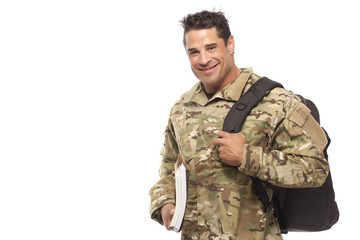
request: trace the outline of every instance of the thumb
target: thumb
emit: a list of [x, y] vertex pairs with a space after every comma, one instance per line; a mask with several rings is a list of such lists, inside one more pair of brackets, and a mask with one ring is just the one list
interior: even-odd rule
[[174, 215], [175, 211], [175, 208], [173, 208], [172, 210], [171, 208], [170, 214], [173, 215]]

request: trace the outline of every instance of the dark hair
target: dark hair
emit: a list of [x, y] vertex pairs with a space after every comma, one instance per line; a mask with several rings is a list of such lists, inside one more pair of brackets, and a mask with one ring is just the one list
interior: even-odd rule
[[186, 33], [192, 30], [208, 29], [216, 26], [218, 36], [224, 40], [225, 46], [227, 46], [228, 39], [231, 34], [228, 21], [225, 17], [223, 12], [219, 11], [220, 12], [211, 12], [206, 10], [193, 14], [189, 14], [180, 21], [184, 30], [183, 39], [184, 47], [186, 43], [185, 38]]

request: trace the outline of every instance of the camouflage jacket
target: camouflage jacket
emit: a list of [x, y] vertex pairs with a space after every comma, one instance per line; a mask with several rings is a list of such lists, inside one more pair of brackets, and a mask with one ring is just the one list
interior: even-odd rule
[[[252, 182], [249, 176], [255, 176], [274, 185], [291, 188], [304, 187], [315, 187], [321, 185], [325, 180], [329, 171], [327, 161], [322, 153], [327, 141], [323, 131], [311, 115], [309, 110], [296, 95], [282, 88], [275, 88], [252, 110], [243, 125], [241, 131], [246, 137], [247, 142], [244, 146], [243, 162], [239, 168], [229, 166], [223, 163], [219, 157], [217, 149], [212, 143], [218, 130], [222, 129], [224, 119], [232, 105], [239, 99], [240, 95], [246, 92], [260, 77], [252, 72], [252, 68], [242, 69], [238, 78], [208, 100], [200, 82], [187, 92], [176, 102], [171, 111], [168, 124], [165, 133], [165, 142], [161, 153], [162, 159], [160, 170], [160, 179], [150, 191], [151, 201], [150, 210], [152, 219], [162, 223], [160, 208], [167, 203], [175, 203], [174, 176], [174, 165], [178, 155], [182, 156], [188, 175], [188, 197], [185, 216], [182, 228], [182, 239], [243, 239], [247, 240], [256, 239], [282, 239], [278, 224], [272, 212], [268, 213], [263, 212], [261, 203], [252, 186]], [[271, 190], [267, 188], [268, 194], [272, 194]]]

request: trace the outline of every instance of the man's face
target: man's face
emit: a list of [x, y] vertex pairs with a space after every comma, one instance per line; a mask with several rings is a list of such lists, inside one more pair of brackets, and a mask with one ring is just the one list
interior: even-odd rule
[[237, 75], [236, 74], [237, 69], [234, 63], [232, 54], [234, 50], [234, 41], [231, 35], [228, 41], [228, 45], [226, 47], [223, 39], [218, 37], [216, 28], [196, 30], [192, 30], [185, 34], [185, 39], [186, 43], [185, 46], [191, 65], [192, 70], [196, 77], [201, 80], [204, 85], [206, 91], [210, 93], [214, 93], [226, 86], [229, 83], [236, 79]]

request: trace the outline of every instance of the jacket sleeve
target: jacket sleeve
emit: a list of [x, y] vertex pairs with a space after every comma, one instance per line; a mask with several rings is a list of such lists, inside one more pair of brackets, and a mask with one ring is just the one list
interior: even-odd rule
[[291, 188], [318, 187], [322, 185], [325, 181], [329, 171], [328, 163], [323, 153], [323, 151], [327, 144], [327, 139], [323, 130], [312, 116], [309, 109], [305, 105], [299, 101], [294, 101], [296, 102], [290, 105], [287, 110], [285, 107], [285, 117], [275, 129], [270, 145], [267, 149], [259, 146], [254, 146], [247, 144], [244, 145], [244, 150], [243, 161], [238, 170], [252, 176], [257, 177], [262, 180], [267, 181], [276, 186]]
[[178, 153], [178, 149], [173, 132], [170, 120], [165, 132], [165, 139], [163, 148], [161, 152], [162, 159], [160, 169], [159, 171], [160, 179], [151, 189], [149, 193], [151, 199], [150, 210], [151, 218], [163, 225], [161, 214], [161, 207], [169, 203], [175, 204], [175, 190], [174, 167], [175, 163], [177, 159]]

